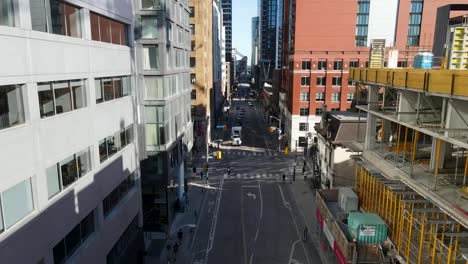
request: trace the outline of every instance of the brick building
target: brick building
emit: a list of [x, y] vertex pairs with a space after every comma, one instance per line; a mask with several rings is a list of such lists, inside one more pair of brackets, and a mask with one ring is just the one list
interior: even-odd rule
[[288, 143], [294, 151], [296, 142], [312, 143], [312, 133], [314, 124], [319, 122], [323, 104], [327, 105], [327, 110], [347, 110], [353, 101], [355, 88], [353, 83], [348, 81], [349, 67], [366, 67], [369, 56], [369, 46], [372, 39], [385, 39], [386, 49], [398, 49], [398, 67], [412, 67], [412, 58], [420, 51], [432, 51], [437, 8], [452, 3], [462, 3], [462, 0], [385, 0], [381, 1], [369, 0], [319, 0], [315, 1], [297, 0], [285, 0], [283, 16], [283, 54], [282, 81], [280, 99], [280, 107], [286, 135], [283, 139], [283, 144]]

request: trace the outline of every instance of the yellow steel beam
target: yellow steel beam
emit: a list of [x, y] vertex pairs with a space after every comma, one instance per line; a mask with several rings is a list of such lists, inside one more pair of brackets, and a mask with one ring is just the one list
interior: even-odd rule
[[418, 254], [418, 258], [417, 263], [420, 264], [421, 264], [422, 258], [423, 246], [425, 231], [425, 216], [421, 218], [421, 220], [420, 235], [419, 247]]
[[[459, 241], [458, 243], [458, 237], [455, 237], [454, 249], [453, 256], [453, 263], [457, 262], [456, 261], [457, 255], [458, 245]], [[456, 228], [456, 232], [460, 232], [460, 224], [458, 224]]]
[[408, 223], [409, 223], [407, 239], [406, 248], [406, 262], [409, 263], [410, 263], [410, 248], [412, 235], [413, 217], [413, 212], [414, 204], [410, 204], [409, 207], [409, 211], [410, 215]]
[[436, 224], [434, 232], [434, 238], [432, 248], [431, 260], [431, 264], [434, 264], [435, 263], [435, 259], [437, 244], [437, 237], [438, 231], [437, 233], [438, 225], [439, 224]]
[[405, 203], [402, 201], [400, 196], [399, 206], [398, 221], [398, 229], [397, 231], [399, 235], [398, 236], [398, 252], [401, 252], [402, 242], [402, 232], [404, 221], [404, 213]]
[[415, 136], [413, 140], [413, 143], [412, 156], [411, 160], [414, 161], [415, 159], [417, 149], [417, 145], [419, 137], [419, 131], [415, 131]]

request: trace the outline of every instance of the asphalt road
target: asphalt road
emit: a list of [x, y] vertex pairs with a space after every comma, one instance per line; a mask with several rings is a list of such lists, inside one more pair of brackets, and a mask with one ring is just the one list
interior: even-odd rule
[[[302, 243], [303, 229], [305, 225], [304, 219], [298, 209], [289, 184], [293, 168], [293, 157], [288, 157], [277, 151], [277, 139], [268, 132], [268, 126], [262, 110], [258, 103], [254, 102], [254, 106], [248, 106], [246, 101], [233, 101], [230, 112], [228, 122], [231, 123], [240, 112], [235, 110], [237, 105], [245, 109], [245, 117], [243, 121], [242, 146], [229, 146], [229, 131], [225, 132], [224, 137], [225, 141], [221, 147], [223, 155], [222, 160], [211, 162], [212, 172], [209, 176], [205, 199], [201, 210], [193, 244], [191, 263], [196, 264], [206, 263], [239, 264], [264, 263], [268, 264], [281, 263], [321, 263], [316, 253]], [[282, 174], [287, 175], [287, 181], [283, 183]], [[230, 175], [226, 170], [230, 166]]]

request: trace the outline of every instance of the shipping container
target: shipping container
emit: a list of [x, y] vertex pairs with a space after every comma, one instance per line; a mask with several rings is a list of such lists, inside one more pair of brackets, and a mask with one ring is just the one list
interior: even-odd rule
[[369, 213], [350, 212], [348, 218], [348, 228], [349, 234], [352, 239], [356, 239], [358, 243], [381, 243], [387, 239], [387, 227], [385, 223], [377, 214]]

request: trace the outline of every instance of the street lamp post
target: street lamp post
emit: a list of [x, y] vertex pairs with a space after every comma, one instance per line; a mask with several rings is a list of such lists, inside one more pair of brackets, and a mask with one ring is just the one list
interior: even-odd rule
[[279, 121], [278, 136], [278, 151], [281, 151], [280, 136], [281, 138], [281, 118], [276, 118], [278, 117], [272, 116], [270, 114], [270, 118], [273, 118]]

